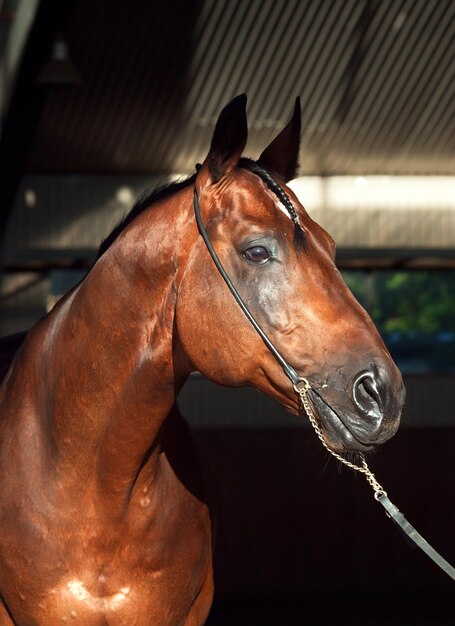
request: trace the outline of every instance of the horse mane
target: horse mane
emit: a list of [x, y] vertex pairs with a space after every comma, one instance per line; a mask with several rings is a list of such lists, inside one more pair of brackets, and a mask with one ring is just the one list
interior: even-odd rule
[[[169, 197], [181, 190], [193, 184], [198, 173], [194, 173], [185, 179], [159, 185], [148, 189], [143, 192], [131, 209], [114, 228], [111, 232], [102, 242], [97, 253], [96, 259], [97, 261], [112, 244], [123, 230], [139, 215], [153, 204]], [[278, 198], [287, 210], [295, 226], [295, 230], [296, 242], [303, 243], [303, 233], [299, 224], [297, 214], [292, 203], [284, 190], [268, 170], [263, 167], [260, 163], [248, 158], [240, 158], [238, 165], [240, 168], [245, 169], [258, 176], [265, 184]]]
[[140, 196], [131, 209], [114, 228], [111, 232], [102, 242], [97, 253], [96, 259], [97, 261], [112, 244], [123, 230], [139, 215], [154, 203], [167, 198], [182, 189], [193, 184], [196, 178], [195, 173], [185, 179], [176, 181], [169, 183], [162, 183], [154, 187], [146, 189]]

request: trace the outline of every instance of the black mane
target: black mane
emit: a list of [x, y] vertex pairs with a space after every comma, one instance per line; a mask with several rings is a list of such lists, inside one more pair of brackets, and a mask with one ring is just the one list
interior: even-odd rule
[[189, 186], [194, 183], [197, 174], [193, 174], [187, 178], [169, 183], [159, 184], [158, 186], [150, 188], [144, 191], [135, 203], [132, 208], [118, 224], [114, 228], [110, 234], [103, 240], [98, 250], [96, 260], [108, 249], [119, 235], [132, 221], [152, 204], [169, 197], [180, 190]]
[[[154, 203], [167, 198], [171, 196], [182, 189], [194, 184], [197, 174], [195, 173], [185, 179], [173, 182], [162, 184], [147, 190], [141, 195], [127, 215], [117, 224], [109, 235], [104, 239], [99, 248], [97, 255], [96, 260], [109, 248], [121, 232], [141, 213]], [[303, 242], [303, 233], [300, 227], [296, 211], [291, 201], [283, 189], [266, 169], [259, 163], [247, 158], [241, 158], [238, 165], [243, 168], [258, 176], [266, 185], [279, 199], [288, 212], [295, 225], [295, 234], [296, 242], [302, 244]]]

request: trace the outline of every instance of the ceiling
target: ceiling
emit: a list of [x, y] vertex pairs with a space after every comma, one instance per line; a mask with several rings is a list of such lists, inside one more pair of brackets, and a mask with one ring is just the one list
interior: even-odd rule
[[[39, 86], [44, 99], [26, 150], [25, 173], [183, 173], [193, 171], [194, 164], [205, 157], [218, 112], [235, 94], [247, 92], [250, 133], [247, 154], [256, 157], [291, 115], [295, 96], [301, 95], [303, 115], [301, 170], [306, 175], [410, 174], [455, 175], [452, 95], [454, 68], [450, 48], [454, 25], [455, 3], [451, 0], [202, 0], [198, 2], [136, 0], [132, 4], [121, 0], [73, 0], [63, 26], [70, 57], [82, 80], [79, 85], [48, 84]], [[35, 29], [40, 29], [39, 12]]]

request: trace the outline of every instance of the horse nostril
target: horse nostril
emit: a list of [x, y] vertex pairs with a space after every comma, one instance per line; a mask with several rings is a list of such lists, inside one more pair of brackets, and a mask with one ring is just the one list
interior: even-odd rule
[[362, 412], [379, 417], [382, 416], [383, 410], [381, 394], [378, 383], [375, 377], [372, 373], [364, 373], [357, 378], [353, 387], [353, 395], [355, 403]]

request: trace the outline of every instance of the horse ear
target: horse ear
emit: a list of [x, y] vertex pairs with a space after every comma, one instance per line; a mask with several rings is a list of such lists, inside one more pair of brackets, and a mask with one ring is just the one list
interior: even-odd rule
[[291, 119], [287, 126], [284, 128], [262, 153], [257, 161], [266, 168], [280, 175], [286, 182], [296, 177], [298, 169], [298, 163], [300, 144], [301, 122], [301, 115], [300, 98], [296, 97], [294, 111]]
[[203, 165], [208, 167], [212, 183], [218, 182], [223, 176], [227, 174], [235, 168], [245, 147], [248, 135], [248, 131], [246, 113], [246, 95], [242, 94], [233, 99], [220, 113], [214, 132], [209, 153], [206, 158]]

